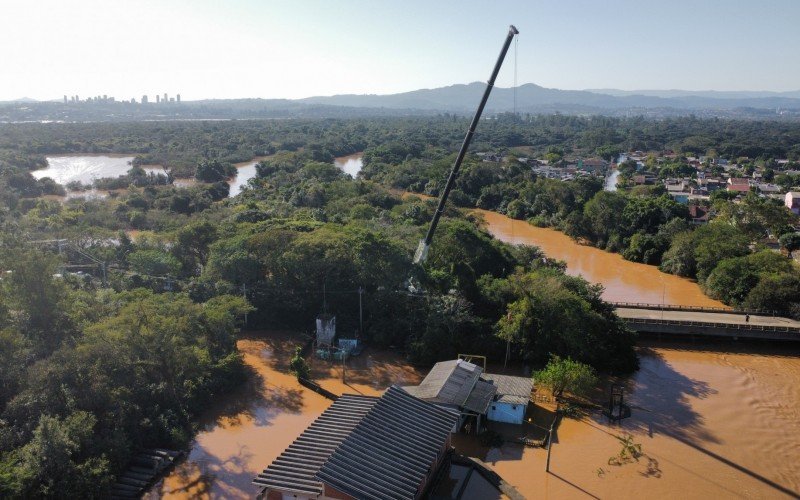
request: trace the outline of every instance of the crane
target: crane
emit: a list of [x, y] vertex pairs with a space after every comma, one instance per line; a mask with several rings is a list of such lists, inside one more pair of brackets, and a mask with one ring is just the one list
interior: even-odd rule
[[421, 240], [414, 256], [414, 264], [425, 262], [439, 220], [444, 211], [445, 204], [458, 174], [461, 164], [469, 146], [483, 111], [494, 85], [495, 81], [514, 36], [519, 33], [514, 25], [510, 25], [507, 36], [505, 40], [480, 102], [450, 173], [434, 214], [425, 238]]

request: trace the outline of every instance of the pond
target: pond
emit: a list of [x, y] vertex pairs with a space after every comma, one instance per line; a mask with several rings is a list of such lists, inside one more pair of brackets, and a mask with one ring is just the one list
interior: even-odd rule
[[363, 152], [353, 154], [336, 158], [334, 160], [334, 165], [350, 175], [355, 179], [363, 166]]
[[107, 177], [115, 178], [126, 174], [131, 167], [131, 163], [134, 159], [134, 155], [119, 155], [109, 154], [87, 155], [61, 155], [47, 156], [48, 167], [30, 172], [37, 179], [49, 177], [59, 184], [64, 185], [70, 182], [76, 181], [86, 184], [90, 184], [96, 179]]

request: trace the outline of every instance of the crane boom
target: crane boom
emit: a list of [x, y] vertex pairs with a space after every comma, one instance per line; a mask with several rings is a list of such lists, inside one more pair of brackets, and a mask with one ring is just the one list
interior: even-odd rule
[[480, 102], [450, 173], [439, 200], [438, 205], [425, 238], [421, 240], [414, 257], [414, 263], [421, 263], [425, 260], [440, 218], [443, 213], [448, 196], [452, 188], [464, 157], [467, 151], [483, 111], [494, 85], [495, 81], [514, 36], [519, 33], [515, 26], [511, 25], [503, 45]]

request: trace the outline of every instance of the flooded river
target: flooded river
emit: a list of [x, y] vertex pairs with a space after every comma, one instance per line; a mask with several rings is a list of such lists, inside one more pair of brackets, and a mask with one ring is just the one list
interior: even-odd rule
[[605, 288], [603, 296], [607, 301], [716, 307], [726, 307], [722, 303], [706, 296], [697, 284], [687, 279], [660, 272], [657, 267], [625, 260], [618, 254], [609, 253], [594, 247], [581, 245], [562, 233], [553, 229], [535, 227], [525, 221], [515, 220], [499, 213], [482, 210], [474, 210], [485, 219], [487, 230], [497, 238], [508, 243], [534, 245], [540, 247], [547, 256], [566, 261], [568, 274], [584, 276], [590, 282], [602, 284]]

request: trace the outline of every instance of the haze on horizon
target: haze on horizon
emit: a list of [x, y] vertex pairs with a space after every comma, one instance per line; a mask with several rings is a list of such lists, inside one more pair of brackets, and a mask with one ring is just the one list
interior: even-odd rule
[[[134, 2], [9, 0], [3, 3], [4, 28], [0, 33], [0, 59], [4, 71], [0, 84], [0, 101], [26, 97], [42, 100], [60, 99], [64, 94], [85, 97], [106, 94], [121, 99], [180, 93], [184, 100], [251, 97], [290, 98], [339, 94], [386, 94], [486, 80], [509, 24], [519, 27], [517, 82], [562, 89], [659, 89], [788, 91], [800, 89], [800, 32], [794, 24], [800, 17], [800, 2], [789, 0], [742, 1], [676, 0], [670, 3], [628, 0], [556, 2], [536, 1], [500, 1], [489, 4], [477, 0], [430, 2], [415, 0], [377, 4], [367, 1], [276, 1], [146, 0]], [[503, 88], [513, 86], [514, 47], [496, 83]]]

